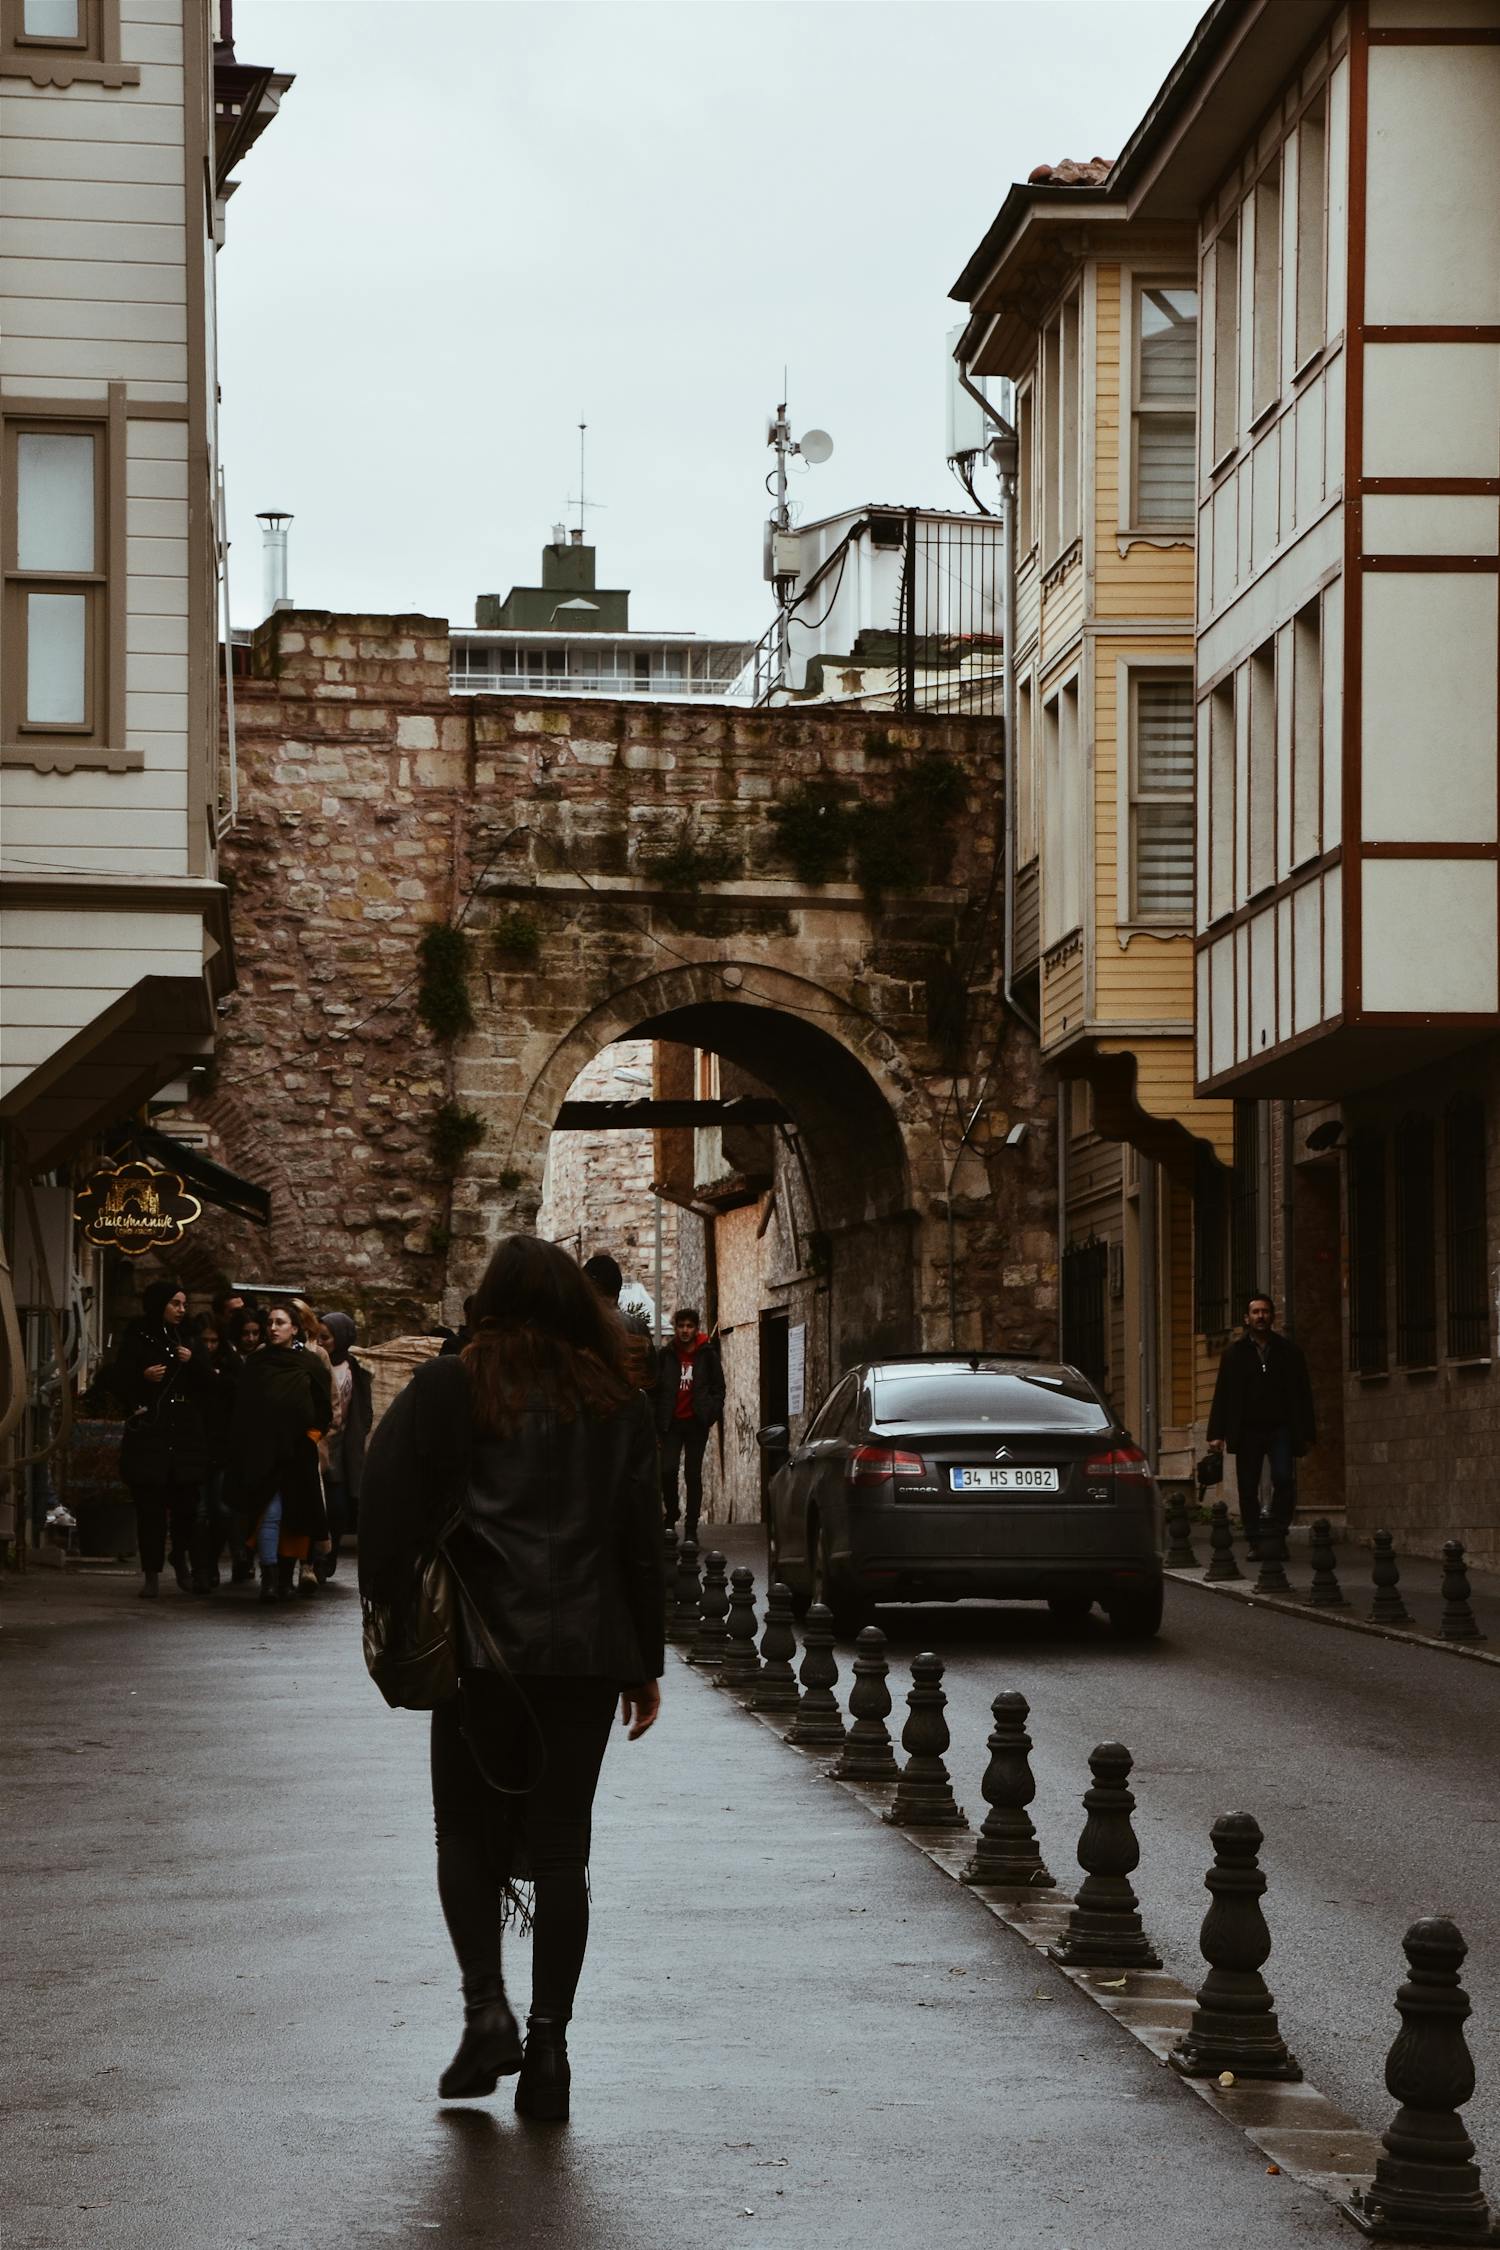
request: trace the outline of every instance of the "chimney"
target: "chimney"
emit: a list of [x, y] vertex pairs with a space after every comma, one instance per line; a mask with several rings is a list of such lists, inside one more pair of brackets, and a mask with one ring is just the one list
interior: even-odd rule
[[287, 525], [294, 519], [289, 511], [273, 510], [257, 512], [263, 528], [263, 578], [266, 615], [292, 606], [288, 591]]
[[552, 529], [552, 543], [555, 547], [562, 548], [567, 542], [567, 527], [561, 523], [555, 523]]
[[582, 527], [575, 527], [569, 532], [570, 542], [573, 546], [582, 546], [584, 539], [584, 532]]

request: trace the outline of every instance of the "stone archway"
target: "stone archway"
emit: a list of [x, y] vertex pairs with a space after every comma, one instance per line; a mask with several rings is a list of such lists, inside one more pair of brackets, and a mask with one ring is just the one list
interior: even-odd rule
[[[460, 1199], [479, 1223], [467, 1229], [477, 1259], [509, 1227], [534, 1224], [548, 1141], [563, 1101], [580, 1071], [604, 1049], [628, 1038], [702, 1049], [732, 1063], [780, 1099], [792, 1116], [796, 1167], [805, 1188], [823, 1269], [815, 1293], [826, 1302], [819, 1328], [823, 1355], [833, 1362], [868, 1349], [903, 1350], [934, 1339], [933, 1321], [946, 1303], [924, 1306], [922, 1278], [932, 1244], [927, 1241], [946, 1183], [941, 1118], [915, 1064], [871, 1017], [810, 980], [753, 960], [687, 962], [627, 984], [588, 1011], [541, 1056], [521, 1098], [494, 1117], [490, 1150], [462, 1184]], [[935, 1247], [946, 1242], [945, 1205]]]

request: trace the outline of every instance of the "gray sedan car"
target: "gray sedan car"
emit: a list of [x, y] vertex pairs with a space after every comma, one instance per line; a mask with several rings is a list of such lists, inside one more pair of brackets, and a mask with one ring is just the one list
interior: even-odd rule
[[[884, 1359], [859, 1365], [841, 1377], [769, 1483], [768, 1540], [770, 1575], [790, 1585], [799, 1614], [816, 1598], [829, 1605], [840, 1633], [858, 1629], [878, 1602], [986, 1597], [1044, 1600], [1063, 1621], [1079, 1621], [1097, 1601], [1120, 1637], [1149, 1639], [1161, 1623], [1163, 1587], [1159, 1495], [1147, 1461], [1094, 1385], [1073, 1366], [983, 1355]], [[772, 1455], [787, 1449], [788, 1431], [776, 1425], [759, 1433]]]

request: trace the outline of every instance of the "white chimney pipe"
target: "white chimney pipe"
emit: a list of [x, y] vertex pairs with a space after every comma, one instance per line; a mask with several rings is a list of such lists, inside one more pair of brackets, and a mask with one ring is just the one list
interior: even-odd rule
[[288, 589], [288, 536], [286, 527], [294, 519], [289, 511], [268, 510], [257, 513], [263, 528], [263, 577], [266, 614], [291, 606]]

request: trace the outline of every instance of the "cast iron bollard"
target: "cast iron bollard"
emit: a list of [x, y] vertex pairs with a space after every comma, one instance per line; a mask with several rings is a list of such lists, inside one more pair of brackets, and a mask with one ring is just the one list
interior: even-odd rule
[[849, 1710], [853, 1722], [838, 1761], [831, 1770], [834, 1778], [856, 1780], [876, 1786], [896, 1782], [897, 1769], [886, 1721], [893, 1705], [887, 1684], [889, 1667], [885, 1655], [885, 1636], [879, 1628], [869, 1624], [858, 1633], [853, 1664], [854, 1679], [849, 1698]]
[[718, 1669], [729, 1641], [725, 1621], [729, 1608], [729, 1594], [726, 1580], [727, 1559], [715, 1549], [704, 1556], [702, 1593], [697, 1629], [693, 1639], [688, 1660], [693, 1667]]
[[756, 1647], [757, 1617], [754, 1588], [754, 1574], [748, 1567], [740, 1566], [731, 1571], [727, 1629], [728, 1637], [713, 1684], [742, 1696], [753, 1690], [760, 1669]]
[[1312, 1566], [1311, 1588], [1307, 1598], [1309, 1605], [1346, 1608], [1350, 1606], [1342, 1592], [1336, 1569], [1336, 1551], [1331, 1525], [1327, 1517], [1319, 1517], [1311, 1526], [1310, 1555]]
[[1412, 1973], [1399, 1989], [1395, 2004], [1403, 2022], [1386, 2062], [1385, 2085], [1400, 2106], [1382, 2138], [1383, 2151], [1370, 2187], [1356, 2191], [1341, 2208], [1365, 2234], [1385, 2241], [1490, 2243], [1500, 2238], [1485, 2197], [1473, 2145], [1458, 2114], [1474, 2092], [1474, 2067], [1462, 2029], [1471, 2005], [1458, 1980], [1467, 1947], [1457, 1927], [1447, 1918], [1424, 1918], [1410, 1927], [1402, 1943]]
[[798, 1747], [841, 1747], [845, 1738], [845, 1722], [833, 1691], [838, 1678], [831, 1613], [824, 1604], [814, 1602], [809, 1608], [804, 1625], [804, 1653], [799, 1675], [803, 1689], [798, 1708], [784, 1739]]
[[1167, 1547], [1164, 1566], [1169, 1570], [1198, 1568], [1198, 1559], [1192, 1545], [1186, 1496], [1180, 1491], [1176, 1491], [1168, 1499], [1166, 1509]]
[[790, 1589], [779, 1581], [768, 1588], [765, 1625], [760, 1644], [761, 1666], [748, 1702], [752, 1711], [789, 1712], [798, 1708], [799, 1693], [792, 1663], [797, 1651]]
[[1474, 1616], [1471, 1603], [1471, 1591], [1465, 1563], [1465, 1550], [1462, 1542], [1455, 1540], [1444, 1543], [1443, 1554], [1441, 1637], [1471, 1640], [1486, 1638]]
[[1030, 1709], [1024, 1695], [1008, 1690], [996, 1696], [991, 1706], [994, 1725], [987, 1742], [990, 1756], [982, 1784], [982, 1794], [990, 1809], [980, 1829], [973, 1854], [959, 1877], [963, 1883], [1052, 1888], [1053, 1880], [1043, 1861], [1027, 1808], [1035, 1796], [1036, 1786], [1030, 1764], [1031, 1740], [1025, 1728]]
[[1286, 1573], [1287, 1549], [1286, 1527], [1264, 1518], [1255, 1544], [1258, 1567], [1253, 1592], [1279, 1598], [1291, 1598], [1292, 1589]]
[[894, 1800], [883, 1817], [887, 1823], [913, 1829], [967, 1826], [963, 1810], [956, 1805], [943, 1755], [951, 1740], [945, 1716], [946, 1698], [941, 1683], [945, 1666], [933, 1652], [924, 1652], [912, 1660], [912, 1686], [907, 1697], [909, 1715], [902, 1733], [902, 1744], [909, 1756], [899, 1775]]
[[688, 1645], [693, 1641], [698, 1628], [700, 1597], [698, 1558], [699, 1552], [696, 1541], [685, 1537], [679, 1546], [673, 1603], [667, 1618], [666, 1637], [673, 1645]]
[[674, 1596], [678, 1554], [678, 1534], [674, 1524], [666, 1524], [663, 1536], [663, 1579], [665, 1595], [669, 1608]]
[[1221, 1816], [1210, 1831], [1216, 1859], [1204, 1880], [1213, 1900], [1201, 1927], [1200, 1948], [1210, 1968], [1197, 1994], [1194, 2016], [1167, 2060], [1184, 2076], [1199, 2078], [1232, 2071], [1237, 2078], [1299, 2080], [1303, 2074], [1282, 2040], [1271, 1994], [1259, 1972], [1271, 1952], [1271, 1940], [1260, 1904], [1267, 1882], [1257, 1860], [1264, 1835], [1253, 1815], [1239, 1811]]
[[1210, 1582], [1240, 1580], [1242, 1575], [1235, 1558], [1228, 1506], [1222, 1499], [1211, 1504], [1210, 1558], [1204, 1572], [1204, 1580]]
[[1413, 1620], [1399, 1591], [1399, 1570], [1393, 1549], [1393, 1534], [1386, 1529], [1373, 1532], [1372, 1578], [1374, 1594], [1369, 1614], [1371, 1621], [1389, 1625], [1411, 1624]]
[[1086, 1872], [1062, 1938], [1047, 1949], [1050, 1957], [1067, 1966], [1157, 1969], [1161, 1961], [1143, 1932], [1137, 1899], [1128, 1878], [1139, 1863], [1140, 1853], [1130, 1817], [1136, 1801], [1127, 1785], [1133, 1761], [1129, 1750], [1115, 1741], [1098, 1745], [1088, 1759], [1094, 1782], [1082, 1799], [1088, 1816], [1078, 1844], [1078, 1861]]

